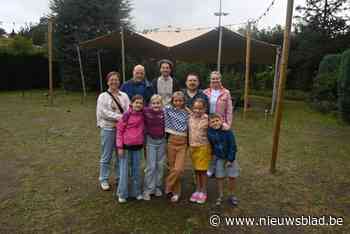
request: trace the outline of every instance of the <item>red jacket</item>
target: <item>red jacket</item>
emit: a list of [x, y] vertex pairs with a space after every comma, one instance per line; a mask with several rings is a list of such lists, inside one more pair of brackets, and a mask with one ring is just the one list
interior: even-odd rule
[[125, 145], [130, 146], [134, 146], [143, 145], [144, 143], [144, 131], [145, 127], [144, 122], [144, 118], [143, 111], [138, 111], [140, 112], [133, 111], [131, 106], [130, 106], [128, 111], [123, 114], [123, 116], [117, 124], [116, 137], [116, 144], [118, 149], [123, 149]]

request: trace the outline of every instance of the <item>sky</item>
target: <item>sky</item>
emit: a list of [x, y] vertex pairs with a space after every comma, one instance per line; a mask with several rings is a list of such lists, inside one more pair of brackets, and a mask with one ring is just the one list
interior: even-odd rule
[[[170, 25], [175, 28], [177, 27], [189, 29], [191, 28], [215, 26], [218, 24], [218, 19], [213, 13], [219, 11], [219, 0], [131, 0], [133, 7], [131, 14], [133, 18], [133, 22], [137, 30], [158, 28], [165, 29]], [[17, 30], [26, 24], [39, 22], [40, 17], [49, 13], [49, 0], [0, 0], [0, 27], [4, 28], [7, 32], [11, 32], [13, 28]], [[223, 25], [236, 24], [241, 24], [246, 22], [250, 19], [255, 19], [265, 12], [272, 0], [222, 0], [222, 4], [223, 12], [230, 13], [223, 18]], [[272, 27], [278, 24], [284, 25], [287, 0], [275, 0], [275, 3], [268, 14], [256, 25], [260, 28]], [[306, 0], [294, 0], [294, 6], [303, 5]]]

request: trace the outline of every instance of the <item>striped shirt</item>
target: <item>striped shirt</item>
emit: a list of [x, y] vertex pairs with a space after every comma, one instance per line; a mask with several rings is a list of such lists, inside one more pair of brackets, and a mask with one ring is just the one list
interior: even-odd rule
[[183, 109], [177, 109], [172, 106], [168, 106], [166, 107], [165, 108], [165, 132], [176, 135], [185, 136], [187, 136], [188, 124], [188, 120], [189, 116], [187, 112]]

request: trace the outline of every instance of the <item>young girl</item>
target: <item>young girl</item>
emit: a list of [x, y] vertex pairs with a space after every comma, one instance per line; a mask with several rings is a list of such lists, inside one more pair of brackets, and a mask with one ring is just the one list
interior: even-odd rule
[[130, 157], [131, 165], [131, 169], [132, 191], [131, 196], [136, 198], [138, 201], [143, 199], [141, 192], [140, 173], [140, 169], [141, 149], [143, 148], [144, 140], [144, 116], [142, 111], [143, 109], [143, 97], [139, 95], [136, 95], [132, 98], [130, 107], [128, 111], [124, 113], [122, 119], [118, 122], [117, 127], [117, 148], [118, 154], [120, 161], [120, 178], [117, 191], [118, 201], [120, 203], [125, 203], [127, 198], [129, 197], [128, 188], [128, 162]]
[[192, 112], [189, 119], [189, 140], [192, 162], [195, 171], [196, 185], [196, 191], [192, 195], [190, 199], [191, 202], [196, 202], [202, 204], [206, 202], [207, 198], [207, 172], [211, 158], [211, 147], [207, 137], [208, 125], [208, 116], [209, 115], [205, 114], [206, 110], [206, 100], [199, 98], [194, 100], [192, 108]]
[[184, 164], [186, 155], [187, 147], [188, 114], [188, 113], [185, 109], [185, 96], [181, 91], [177, 91], [172, 95], [171, 104], [165, 108], [165, 130], [169, 135], [167, 147], [167, 155], [168, 159], [169, 173], [166, 179], [166, 187], [165, 191], [168, 195], [172, 202], [178, 202], [181, 192], [181, 182], [180, 180], [184, 170]]
[[162, 189], [163, 169], [165, 157], [165, 130], [164, 132], [165, 124], [165, 119], [164, 115], [162, 97], [159, 95], [152, 95], [150, 102], [150, 107], [144, 107], [145, 127], [146, 132], [147, 152], [146, 165], [144, 183], [144, 194], [143, 196], [144, 200], [151, 200], [151, 193], [158, 197], [162, 196]]

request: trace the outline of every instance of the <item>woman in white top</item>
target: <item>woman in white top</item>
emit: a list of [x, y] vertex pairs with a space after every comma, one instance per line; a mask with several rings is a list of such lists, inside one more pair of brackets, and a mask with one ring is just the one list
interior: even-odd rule
[[[203, 91], [208, 96], [209, 102], [209, 113], [215, 113], [219, 114], [222, 118], [223, 124], [223, 130], [227, 130], [231, 128], [233, 115], [233, 108], [232, 99], [230, 93], [230, 91], [223, 87], [221, 80], [221, 74], [217, 71], [213, 71], [210, 75], [210, 87]], [[213, 158], [207, 171], [207, 176], [211, 177], [215, 171], [216, 165], [216, 158], [213, 154]]]
[[[110, 186], [108, 181], [110, 173], [110, 164], [112, 157], [114, 151], [115, 153], [116, 135], [116, 124], [119, 119], [121, 119], [123, 112], [127, 111], [130, 101], [126, 93], [119, 90], [120, 84], [120, 74], [114, 71], [109, 73], [106, 77], [108, 87], [107, 91], [100, 94], [97, 101], [96, 113], [97, 119], [97, 125], [101, 130], [101, 152], [100, 167], [99, 180], [101, 188], [103, 191], [110, 190]], [[119, 178], [118, 161], [118, 157], [116, 157], [115, 164], [116, 180], [120, 179]]]

